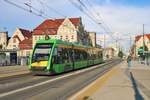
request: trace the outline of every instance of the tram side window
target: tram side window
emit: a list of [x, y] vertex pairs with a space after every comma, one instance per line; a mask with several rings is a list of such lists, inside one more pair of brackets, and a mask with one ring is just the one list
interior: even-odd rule
[[63, 56], [63, 49], [61, 48], [55, 48], [55, 50], [53, 56], [53, 63], [56, 64], [60, 64], [64, 63]]
[[73, 60], [73, 51], [70, 47], [70, 49], [68, 49], [69, 61], [70, 62], [74, 61]]
[[87, 56], [88, 56], [86, 51], [83, 51], [83, 59], [86, 60], [87, 60]]
[[79, 51], [77, 49], [75, 50], [74, 51], [75, 54], [74, 55], [75, 61], [81, 60], [78, 58], [80, 58]]
[[52, 62], [55, 64], [59, 64], [68, 63], [72, 62], [73, 58], [73, 53], [72, 49], [64, 48], [55, 48], [55, 50], [53, 54], [53, 58]]
[[93, 54], [91, 50], [89, 50], [88, 53], [88, 60], [92, 60], [93, 58]]
[[72, 60], [72, 55], [71, 57], [72, 53], [71, 55], [72, 50], [68, 48], [63, 48], [63, 58], [65, 63], [70, 63]]
[[87, 56], [88, 56], [86, 52], [82, 50], [76, 50], [78, 49], [74, 50], [75, 54], [74, 56], [75, 60], [76, 61], [87, 60]]
[[101, 58], [102, 56], [102, 52], [100, 51], [98, 51], [98, 58]]

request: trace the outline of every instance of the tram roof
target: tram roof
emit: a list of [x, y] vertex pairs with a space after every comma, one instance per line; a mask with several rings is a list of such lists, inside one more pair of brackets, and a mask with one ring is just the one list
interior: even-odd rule
[[42, 39], [40, 40], [39, 40], [35, 43], [50, 43], [61, 44], [69, 46], [73, 46], [72, 45], [74, 46], [87, 48], [91, 48], [93, 47], [89, 46], [82, 45], [78, 43], [72, 43], [60, 40], [55, 39], [51, 39], [45, 40], [46, 39]]

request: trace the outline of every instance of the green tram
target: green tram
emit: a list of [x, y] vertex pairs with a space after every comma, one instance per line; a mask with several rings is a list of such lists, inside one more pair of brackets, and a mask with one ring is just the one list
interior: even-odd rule
[[102, 51], [102, 49], [85, 46], [84, 46], [77, 44], [67, 42], [60, 40], [48, 39], [46, 40], [38, 40], [32, 52], [32, 54], [30, 58], [30, 63], [29, 67], [30, 71], [34, 74], [44, 74], [46, 75], [57, 74], [65, 72], [79, 69], [88, 67], [92, 65], [98, 64], [103, 62]]

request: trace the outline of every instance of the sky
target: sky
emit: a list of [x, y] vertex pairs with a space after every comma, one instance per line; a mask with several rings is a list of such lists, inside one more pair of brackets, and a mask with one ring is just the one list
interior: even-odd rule
[[[31, 0], [31, 6], [39, 10], [39, 11], [43, 11], [44, 13], [47, 17], [46, 18], [42, 18], [31, 13], [25, 11], [10, 4], [9, 4], [4, 0], [0, 0], [0, 14], [1, 12], [0, 21], [0, 31], [7, 31], [9, 32], [9, 36], [11, 36], [17, 27], [24, 28], [30, 30], [32, 30], [42, 22], [46, 19], [50, 18], [54, 18], [75, 17], [81, 17], [86, 30], [89, 31], [93, 31], [97, 33], [97, 43], [101, 43], [102, 46], [104, 43], [104, 34], [105, 36], [105, 42], [106, 46], [111, 46], [116, 45], [115, 42], [114, 38], [119, 40], [118, 41], [118, 45], [122, 46], [124, 48], [128, 49], [130, 46], [130, 36], [132, 39], [132, 44], [134, 39], [135, 35], [142, 34], [142, 26], [144, 23], [145, 27], [145, 33], [150, 33], [150, 4], [150, 0], [81, 0], [87, 7], [90, 12], [90, 13], [87, 14], [93, 13], [94, 15], [94, 19], [99, 23], [101, 23], [99, 25], [94, 22], [86, 15], [77, 8], [70, 3], [69, 0], [41, 0], [43, 3], [40, 2], [40, 0]], [[29, 7], [24, 4], [24, 3], [28, 3], [29, 5], [30, 0], [7, 0], [18, 4], [27, 9], [31, 9]], [[73, 2], [77, 2], [79, 0], [72, 0]], [[104, 30], [101, 26], [105, 26], [105, 32]], [[54, 11], [54, 10], [58, 12], [54, 12]]]

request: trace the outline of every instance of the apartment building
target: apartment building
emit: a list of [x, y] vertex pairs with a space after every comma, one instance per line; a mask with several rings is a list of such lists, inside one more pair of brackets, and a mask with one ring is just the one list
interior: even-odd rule
[[89, 42], [88, 33], [84, 30], [84, 26], [83, 26], [81, 18], [66, 18], [62, 19], [48, 19], [46, 20], [38, 26], [33, 30], [33, 46], [35, 45], [36, 41], [40, 39], [44, 39], [46, 34], [52, 39], [60, 39], [64, 41], [78, 43], [85, 45], [90, 45], [88, 44]]
[[7, 47], [8, 34], [8, 32], [0, 32], [0, 49], [6, 49]]

